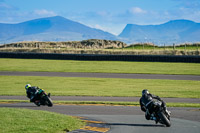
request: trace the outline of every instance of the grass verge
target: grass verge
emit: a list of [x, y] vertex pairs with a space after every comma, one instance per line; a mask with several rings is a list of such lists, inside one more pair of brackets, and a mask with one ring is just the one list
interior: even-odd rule
[[[103, 106], [139, 106], [139, 102], [123, 102], [107, 101], [53, 101], [54, 104], [61, 105], [86, 105]], [[200, 104], [198, 103], [167, 103], [167, 106], [170, 107], [191, 107], [200, 108]], [[30, 101], [26, 100], [0, 100], [0, 103], [7, 103], [5, 104], [14, 103], [19, 103], [24, 102], [28, 103]]]
[[4, 108], [0, 108], [0, 119], [1, 117], [0, 126], [0, 131], [3, 133], [37, 133], [63, 133], [67, 131], [71, 131], [77, 129], [78, 129], [83, 126], [84, 126], [85, 123], [78, 119], [74, 118], [73, 118], [70, 116], [60, 114], [44, 111], [39, 111], [24, 109]]
[[24, 87], [28, 83], [34, 86], [38, 86], [43, 89], [48, 93], [49, 92], [55, 96], [110, 96], [133, 97], [140, 97], [142, 89], [148, 89], [152, 93], [161, 97], [189, 98], [200, 98], [200, 81], [182, 80], [167, 80], [145, 79], [129, 79], [95, 78], [80, 78], [58, 77], [46, 77], [32, 76], [34, 77], [28, 76], [0, 76], [0, 95], [26, 95]]
[[[200, 64], [198, 63], [171, 63], [149, 62], [139, 62], [107, 61], [83, 61], [61, 60], [51, 60], [29, 59], [7, 59], [1, 58], [0, 61], [0, 71], [38, 71], [45, 72], [80, 72], [101, 73], [131, 73], [152, 74], [170, 74], [191, 75], [200, 75], [200, 70], [199, 72]], [[54, 64], [53, 66], [51, 65]]]

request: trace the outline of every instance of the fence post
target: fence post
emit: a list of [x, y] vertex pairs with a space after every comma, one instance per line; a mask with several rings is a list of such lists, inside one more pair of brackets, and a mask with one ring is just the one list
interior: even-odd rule
[[185, 45], [184, 49], [186, 50], [186, 42]]
[[164, 44], [164, 51], [165, 49], [165, 42]]

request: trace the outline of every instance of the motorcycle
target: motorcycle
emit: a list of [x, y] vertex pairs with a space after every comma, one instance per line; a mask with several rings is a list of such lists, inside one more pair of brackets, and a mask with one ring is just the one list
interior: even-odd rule
[[[44, 105], [45, 106], [46, 105], [50, 107], [54, 106], [53, 105], [53, 103], [50, 97], [50, 94], [47, 95], [44, 90], [40, 89], [35, 93], [37, 93], [37, 97], [35, 101], [34, 102], [37, 106]], [[39, 103], [41, 104], [38, 104]]]
[[165, 112], [165, 109], [161, 106], [162, 104], [162, 102], [157, 100], [158, 101], [152, 101], [152, 110], [153, 110], [152, 114], [155, 118], [156, 116], [156, 123], [158, 122], [167, 126], [168, 127], [172, 126], [171, 125], [170, 118], [170, 112], [166, 110]]

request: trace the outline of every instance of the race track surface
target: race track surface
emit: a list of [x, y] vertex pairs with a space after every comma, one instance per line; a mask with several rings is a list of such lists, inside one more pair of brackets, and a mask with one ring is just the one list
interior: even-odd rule
[[119, 78], [136, 79], [162, 79], [179, 80], [200, 80], [200, 76], [198, 75], [172, 75], [154, 74], [128, 74], [110, 73], [85, 73], [67, 72], [8, 72], [0, 71], [0, 75], [17, 76], [43, 76], [66, 77], [84, 77], [107, 78]]
[[[55, 101], [113, 101], [120, 102], [118, 101], [129, 102], [139, 102], [140, 97], [104, 97], [88, 96], [51, 96], [51, 99]], [[175, 103], [200, 103], [200, 99], [194, 98], [162, 98], [162, 100], [164, 100], [167, 104], [168, 102]], [[27, 97], [23, 96], [0, 96], [0, 100], [27, 100]]]
[[[167, 109], [172, 112], [171, 116], [171, 120], [172, 126], [170, 127], [166, 127], [160, 124], [157, 124], [153, 121], [147, 121], [144, 116], [144, 112], [140, 111], [140, 107], [132, 106], [108, 106], [70, 105], [55, 105], [52, 107], [48, 107], [44, 106], [38, 107], [31, 103], [14, 103], [10, 104], [0, 103], [0, 107], [20, 108], [24, 108], [36, 110], [43, 110], [65, 114], [75, 116], [81, 116], [86, 118], [99, 120], [104, 122], [110, 127], [110, 131], [108, 133], [159, 133], [200, 133], [200, 109], [196, 108], [183, 108], [179, 107], [169, 108]], [[68, 77], [79, 77], [112, 78], [120, 78], [143, 79], [160, 79], [183, 80], [200, 80], [200, 76], [186, 75], [171, 75], [149, 74], [121, 74], [99, 73], [74, 73], [52, 72], [0, 72], [0, 75], [19, 76], [45, 76]], [[78, 97], [70, 96], [66, 97], [52, 97], [53, 100], [71, 100], [82, 101], [80, 100], [87, 101], [138, 101], [138, 97], [103, 97]], [[179, 102], [200, 103], [199, 99], [172, 98], [163, 98], [164, 101], [169, 102]], [[0, 99], [10, 99], [27, 100], [26, 96], [0, 96]], [[87, 131], [81, 131], [81, 133], [100, 133], [102, 132]], [[77, 130], [71, 133], [79, 133]]]
[[[52, 107], [48, 107], [44, 106], [38, 107], [36, 106], [32, 103], [17, 103], [15, 104], [0, 104], [0, 108], [1, 107], [24, 108], [36, 110], [43, 110], [55, 112], [69, 115], [87, 117], [87, 118], [96, 119], [105, 122], [109, 127], [110, 125], [110, 131], [107, 132], [110, 133], [147, 133], [151, 132], [158, 133], [162, 132], [163, 133], [199, 133], [200, 129], [200, 110], [196, 108], [167, 108], [172, 112], [171, 119], [172, 127], [166, 127], [160, 124], [155, 124], [155, 122], [153, 121], [147, 121], [144, 117], [144, 112], [140, 111], [140, 107], [130, 106], [91, 106], [69, 105], [55, 105]], [[87, 133], [99, 133], [97, 132], [84, 132]]]
[[160, 124], [155, 124], [155, 122], [153, 121], [149, 121], [145, 120], [144, 116], [140, 115], [118, 115], [106, 116], [108, 115], [97, 116], [93, 115], [89, 116], [86, 115], [86, 117], [90, 117], [95, 118], [100, 120], [105, 121], [111, 126], [111, 130], [107, 133], [198, 133], [200, 130], [200, 123], [191, 121], [184, 120], [173, 118], [171, 120], [172, 126], [170, 127], [166, 127]]

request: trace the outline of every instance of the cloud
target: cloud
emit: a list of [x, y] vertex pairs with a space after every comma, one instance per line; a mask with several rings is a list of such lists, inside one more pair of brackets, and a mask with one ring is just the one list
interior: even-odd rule
[[0, 3], [0, 7], [1, 11], [3, 9], [10, 9], [12, 7], [4, 3]]
[[17, 23], [30, 20], [33, 19], [41, 18], [42, 17], [47, 17], [56, 16], [57, 14], [55, 12], [46, 10], [45, 9], [39, 10], [29, 11], [25, 11], [21, 12], [20, 10], [14, 10], [8, 9], [10, 10], [0, 10], [0, 23]]
[[200, 8], [200, 1], [198, 0], [173, 0], [179, 2], [179, 6], [186, 8], [196, 9], [200, 9], [199, 6]]
[[7, 4], [2, 1], [0, 1], [0, 9], [1, 11], [6, 10], [16, 10], [19, 9], [15, 7]]
[[57, 15], [55, 12], [46, 10], [47, 9], [42, 9], [40, 10], [34, 10], [34, 14], [41, 16], [53, 16]]
[[[186, 19], [192, 20], [198, 22], [200, 21], [199, 17], [200, 19], [200, 9], [192, 10], [188, 8], [180, 7], [182, 8], [180, 8], [175, 11], [176, 17], [177, 17], [181, 18]], [[171, 15], [173, 13], [172, 11]]]
[[1, 23], [12, 22], [14, 19], [17, 13], [18, 10], [19, 12], [19, 8], [16, 7], [12, 5], [6, 3], [5, 0], [0, 0], [0, 21]]
[[142, 9], [139, 7], [131, 7], [133, 8], [129, 9], [129, 12], [133, 14], [143, 14], [147, 13], [147, 11]]
[[105, 11], [100, 11], [95, 14], [97, 14], [101, 16], [107, 16], [109, 14]]

